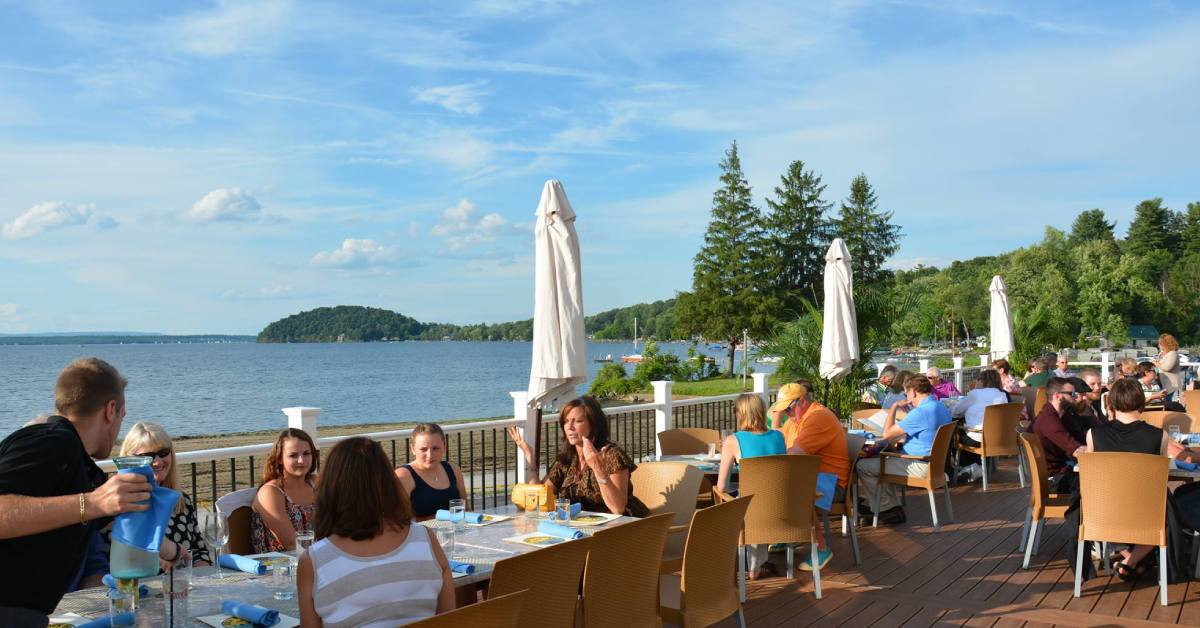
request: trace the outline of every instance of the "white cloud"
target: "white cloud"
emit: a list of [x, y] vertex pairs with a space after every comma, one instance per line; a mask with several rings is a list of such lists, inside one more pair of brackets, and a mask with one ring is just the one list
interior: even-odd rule
[[194, 13], [179, 21], [175, 30], [166, 31], [171, 36], [179, 39], [168, 43], [178, 46], [186, 51], [200, 56], [219, 57], [246, 51], [256, 51], [270, 48], [286, 30], [291, 14], [292, 2], [288, 0], [233, 1], [221, 0], [215, 9]]
[[458, 204], [443, 210], [441, 220], [431, 228], [431, 234], [444, 237], [449, 250], [456, 251], [472, 245], [494, 242], [498, 235], [509, 229], [510, 225], [509, 221], [498, 213], [490, 213], [477, 218], [479, 211], [476, 204], [467, 199], [461, 199]]
[[225, 300], [269, 300], [293, 297], [297, 296], [297, 291], [292, 285], [274, 285], [251, 290], [228, 289], [221, 293], [221, 298]]
[[17, 333], [29, 331], [20, 313], [21, 308], [18, 304], [12, 303], [0, 303], [0, 330], [9, 333], [17, 332]]
[[343, 241], [340, 248], [329, 251], [321, 251], [314, 255], [311, 261], [312, 265], [320, 267], [343, 268], [356, 268], [386, 265], [397, 260], [397, 251], [395, 247], [381, 245], [372, 240], [347, 238]]
[[415, 102], [438, 105], [452, 112], [474, 116], [479, 114], [482, 110], [482, 106], [478, 100], [487, 93], [483, 88], [486, 84], [483, 80], [470, 83], [433, 87], [413, 90]]
[[76, 205], [59, 202], [44, 202], [35, 205], [21, 215], [3, 226], [3, 234], [6, 239], [22, 239], [31, 237], [43, 232], [74, 225], [86, 224], [93, 214], [93, 205]]
[[194, 203], [187, 216], [193, 220], [204, 222], [221, 221], [251, 221], [261, 219], [263, 215], [261, 210], [261, 206], [254, 196], [240, 188], [220, 188], [212, 191]]

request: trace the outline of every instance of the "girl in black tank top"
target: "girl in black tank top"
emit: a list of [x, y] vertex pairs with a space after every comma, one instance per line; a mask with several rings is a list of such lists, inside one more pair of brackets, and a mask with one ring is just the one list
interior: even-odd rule
[[[467, 499], [461, 473], [457, 466], [444, 460], [447, 450], [446, 436], [437, 424], [425, 423], [412, 428], [411, 453], [414, 459], [412, 463], [403, 465], [395, 470], [395, 474], [409, 495], [414, 515], [419, 521], [433, 518], [439, 509], [449, 509], [449, 501], [455, 499]], [[442, 484], [444, 480], [447, 485], [443, 488], [434, 488], [430, 483]], [[417, 467], [431, 479], [427, 480], [422, 476]]]
[[449, 509], [449, 500], [461, 498], [454, 471], [450, 463], [443, 460], [440, 464], [443, 471], [449, 478], [449, 484], [446, 488], [438, 489], [431, 487], [410, 464], [402, 465], [411, 475], [415, 486], [410, 495], [410, 500], [414, 514], [419, 518], [433, 517], [438, 509]]

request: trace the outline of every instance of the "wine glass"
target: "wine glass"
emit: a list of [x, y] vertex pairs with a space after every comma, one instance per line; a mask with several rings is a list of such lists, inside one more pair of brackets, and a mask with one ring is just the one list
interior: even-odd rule
[[218, 510], [214, 510], [208, 517], [205, 523], [203, 532], [205, 539], [214, 550], [216, 558], [214, 562], [217, 568], [216, 573], [211, 576], [214, 579], [223, 579], [224, 575], [221, 569], [220, 562], [220, 556], [222, 547], [228, 542], [229, 536], [229, 532], [228, 523]]

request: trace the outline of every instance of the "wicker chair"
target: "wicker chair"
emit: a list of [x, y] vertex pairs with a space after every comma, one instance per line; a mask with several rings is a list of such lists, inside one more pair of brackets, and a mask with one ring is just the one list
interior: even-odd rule
[[[954, 430], [958, 428], [954, 421], [938, 427], [930, 455], [922, 457], [890, 452], [881, 452], [879, 459], [880, 463], [880, 474], [873, 501], [873, 527], [878, 525], [880, 499], [882, 486], [887, 483], [906, 488], [911, 487], [927, 489], [934, 531], [940, 530], [934, 493], [935, 489], [941, 488], [945, 497], [948, 521], [953, 522], [953, 510], [944, 470]], [[928, 472], [924, 478], [905, 475], [887, 474], [885, 463], [888, 458], [896, 458], [904, 460], [923, 461], [927, 463]]]
[[678, 559], [682, 557], [687, 526], [696, 508], [697, 495], [700, 491], [704, 474], [699, 468], [683, 462], [646, 462], [638, 465], [631, 477], [634, 496], [647, 506], [651, 514], [674, 513], [673, 525], [664, 550], [664, 559]]
[[[987, 458], [1003, 456], [1020, 456], [1020, 446], [1017, 441], [1018, 423], [1025, 406], [1021, 403], [1006, 403], [992, 405], [985, 408], [981, 444], [977, 447], [970, 446], [960, 441], [957, 449], [979, 455], [982, 459], [983, 479], [983, 490], [987, 492], [989, 479]], [[1021, 488], [1025, 486], [1025, 466], [1018, 461], [1018, 473]]]
[[704, 454], [708, 453], [708, 445], [714, 443], [720, 444], [720, 434], [718, 430], [706, 428], [677, 428], [662, 431], [657, 434], [658, 441], [662, 455], [675, 455]]
[[[816, 598], [821, 598], [820, 570], [818, 566], [814, 506], [816, 490], [816, 477], [820, 458], [814, 455], [784, 455], [745, 458], [741, 462], [739, 495], [755, 497], [746, 515], [742, 546], [750, 545], [786, 543], [787, 567], [787, 578], [795, 578], [794, 561], [794, 544], [810, 543], [814, 568], [813, 573]], [[739, 582], [744, 586], [744, 555], [739, 562]]]
[[1177, 426], [1180, 432], [1188, 433], [1192, 431], [1191, 428], [1193, 420], [1189, 415], [1181, 412], [1163, 411], [1148, 411], [1141, 413], [1141, 418], [1147, 423], [1161, 429], [1169, 431], [1170, 426]]
[[827, 545], [831, 545], [829, 516], [842, 517], [842, 523], [843, 537], [848, 533], [850, 537], [855, 564], [861, 564], [860, 549], [857, 536], [858, 508], [857, 504], [858, 496], [856, 464], [862, 452], [865, 440], [861, 435], [846, 434], [850, 467], [844, 501], [833, 503], [828, 513], [818, 511], [822, 518], [825, 531]]
[[519, 625], [524, 627], [569, 628], [575, 625], [578, 608], [578, 596], [582, 576], [592, 539], [585, 538], [540, 549], [536, 551], [518, 555], [496, 562], [491, 576], [488, 595], [490, 599], [525, 589], [536, 603], [527, 605], [520, 614]]
[[1028, 569], [1032, 555], [1038, 551], [1042, 532], [1046, 518], [1064, 519], [1069, 505], [1070, 495], [1049, 494], [1048, 482], [1049, 478], [1044, 453], [1040, 439], [1036, 434], [1022, 433], [1019, 437], [1019, 442], [1025, 453], [1025, 459], [1029, 461], [1031, 493], [1031, 499], [1024, 522], [1019, 550], [1024, 552], [1023, 568]]
[[1077, 540], [1074, 597], [1080, 597], [1085, 541], [1101, 541], [1159, 546], [1159, 563], [1160, 605], [1167, 606], [1167, 540], [1165, 518], [1169, 459], [1164, 456], [1119, 452], [1095, 452], [1080, 454], [1078, 465], [1080, 475], [1081, 517]]
[[738, 540], [743, 528], [745, 515], [752, 498], [745, 496], [695, 512], [691, 519], [680, 573], [664, 575], [660, 581], [661, 614], [665, 622], [686, 627], [711, 625], [733, 615], [738, 626], [744, 627], [745, 623], [734, 573], [738, 555]]
[[1186, 412], [1192, 419], [1192, 428], [1188, 431], [1193, 432], [1200, 432], [1200, 390], [1185, 390], [1181, 392], [1181, 403], [1186, 407]]
[[673, 515], [666, 513], [598, 531], [593, 535], [583, 578], [582, 615], [584, 628], [602, 628], [612, 626], [624, 628], [660, 628], [662, 624], [659, 612], [659, 581], [662, 550]]
[[516, 628], [525, 626], [520, 621], [522, 607], [528, 595], [524, 590], [497, 597], [492, 597], [485, 601], [473, 604], [417, 622], [406, 624], [407, 628]]

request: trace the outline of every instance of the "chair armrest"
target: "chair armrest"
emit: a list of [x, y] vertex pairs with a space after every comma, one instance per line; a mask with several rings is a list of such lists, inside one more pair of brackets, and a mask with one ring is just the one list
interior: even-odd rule
[[714, 487], [712, 491], [714, 502], [716, 504], [726, 503], [734, 500], [734, 497], [733, 497], [727, 493], [721, 491]]
[[884, 457], [893, 457], [905, 459], [929, 462], [931, 458], [930, 456], [917, 456], [893, 452], [880, 452], [881, 459]]

